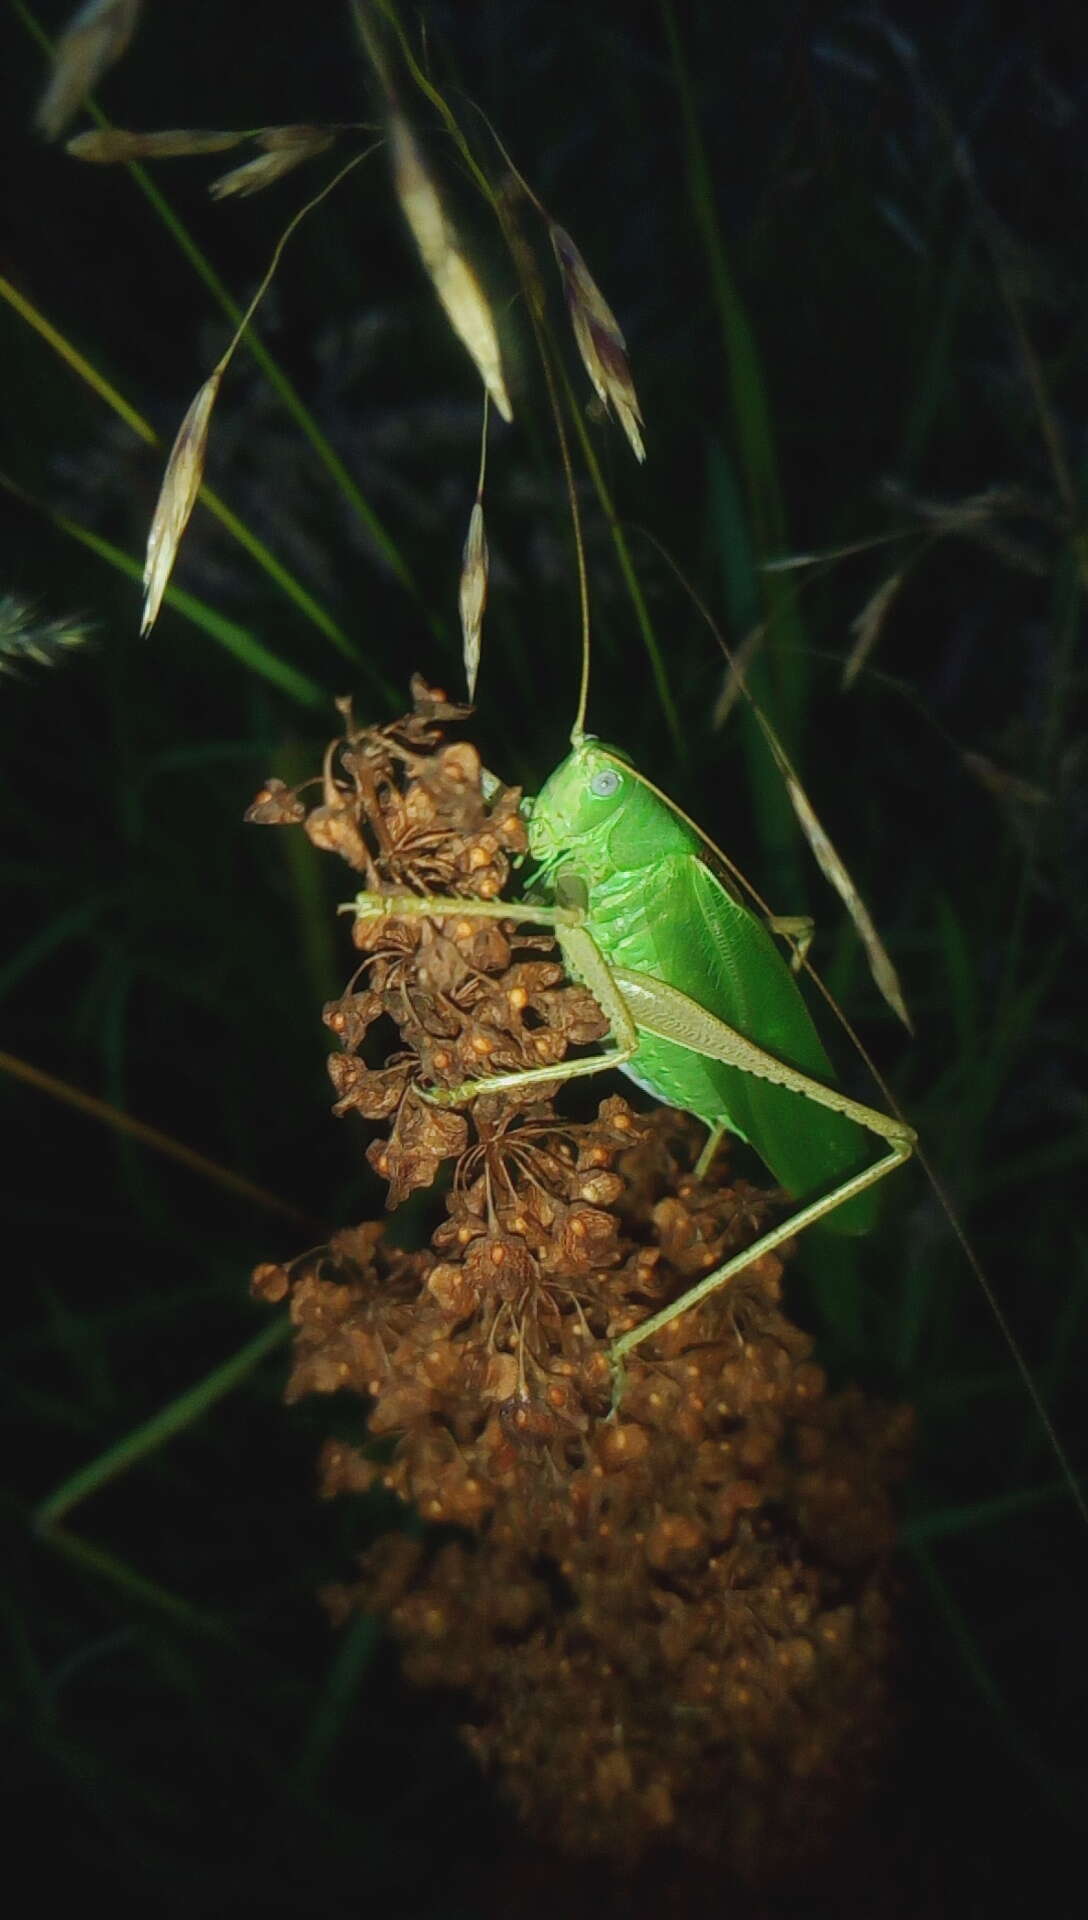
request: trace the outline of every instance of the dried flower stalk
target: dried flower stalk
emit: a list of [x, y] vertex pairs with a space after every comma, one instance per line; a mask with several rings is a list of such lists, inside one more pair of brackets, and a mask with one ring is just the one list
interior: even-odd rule
[[[549, 940], [504, 921], [472, 919], [472, 895], [493, 901], [525, 839], [514, 789], [483, 799], [474, 749], [440, 742], [439, 724], [459, 712], [416, 683], [414, 715], [386, 729], [347, 728], [327, 753], [317, 804], [269, 780], [248, 816], [270, 824], [298, 824], [376, 889], [464, 896], [463, 918], [356, 921], [360, 972], [324, 1017], [343, 1047], [330, 1064], [338, 1105], [391, 1123], [368, 1153], [395, 1202], [454, 1160], [443, 1218], [425, 1251], [398, 1252], [377, 1222], [342, 1231], [322, 1253], [254, 1274], [261, 1298], [289, 1302], [296, 1342], [288, 1395], [349, 1390], [366, 1403], [375, 1448], [328, 1442], [320, 1479], [326, 1497], [383, 1486], [462, 1537], [429, 1544], [390, 1535], [365, 1555], [356, 1578], [325, 1596], [336, 1620], [361, 1607], [386, 1613], [416, 1683], [456, 1688], [473, 1703], [465, 1738], [531, 1827], [565, 1849], [633, 1861], [657, 1840], [709, 1856], [758, 1881], [813, 1858], [870, 1791], [887, 1728], [890, 1625], [885, 1566], [894, 1531], [889, 1490], [902, 1468], [910, 1420], [849, 1392], [830, 1396], [808, 1340], [780, 1311], [781, 1258], [769, 1255], [633, 1353], [619, 1415], [611, 1419], [608, 1343], [760, 1232], [774, 1202], [718, 1162], [705, 1182], [692, 1177], [698, 1127], [672, 1112], [637, 1117], [621, 1097], [602, 1100], [595, 1120], [572, 1126], [536, 1088], [477, 1099], [464, 1114], [428, 1106], [417, 1085], [549, 1060], [602, 1035], [603, 1019], [585, 990], [565, 982]], [[362, 1057], [365, 1037], [381, 1017], [396, 1022], [400, 1043], [382, 1068]]]

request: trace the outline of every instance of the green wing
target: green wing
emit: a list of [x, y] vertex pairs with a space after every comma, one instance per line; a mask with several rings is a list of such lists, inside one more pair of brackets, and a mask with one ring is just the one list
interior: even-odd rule
[[[780, 1060], [825, 1085], [836, 1085], [834, 1073], [793, 975], [765, 925], [729, 894], [695, 853], [670, 855], [641, 870], [646, 902], [634, 926], [613, 946], [613, 960], [668, 982]], [[630, 1067], [632, 1077], [658, 1097], [740, 1135], [757, 1151], [782, 1186], [799, 1200], [829, 1189], [873, 1161], [877, 1142], [859, 1123], [781, 1087], [657, 1037], [645, 1034]], [[826, 1224], [840, 1232], [863, 1233], [872, 1224], [876, 1200], [868, 1192], [830, 1214]]]

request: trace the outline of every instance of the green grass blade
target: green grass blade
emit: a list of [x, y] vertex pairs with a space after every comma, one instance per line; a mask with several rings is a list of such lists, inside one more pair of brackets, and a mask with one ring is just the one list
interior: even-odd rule
[[152, 1417], [72, 1475], [37, 1507], [32, 1518], [36, 1531], [53, 1537], [59, 1521], [79, 1503], [166, 1443], [173, 1436], [204, 1417], [211, 1405], [232, 1391], [272, 1351], [289, 1337], [292, 1328], [287, 1317], [279, 1317], [229, 1360], [157, 1412]]
[[295, 1771], [295, 1782], [304, 1793], [316, 1790], [344, 1726], [358, 1709], [360, 1681], [373, 1662], [384, 1632], [383, 1623], [376, 1615], [363, 1614], [356, 1617], [345, 1632], [311, 1719]]
[[81, 1568], [125, 1593], [129, 1598], [154, 1611], [165, 1615], [176, 1624], [192, 1632], [234, 1645], [236, 1637], [218, 1620], [183, 1601], [157, 1583], [150, 1580], [97, 1544], [62, 1527], [49, 1528], [45, 1536], [49, 1545]]
[[[170, 584], [163, 599], [224, 648], [248, 670], [266, 680], [307, 709], [326, 710], [330, 702], [326, 690], [266, 647], [250, 630], [230, 620], [200, 598]], [[143, 562], [121, 550], [103, 536], [87, 529], [27, 494], [18, 484], [0, 473], [0, 486], [49, 518], [56, 527], [130, 579], [142, 582]]]

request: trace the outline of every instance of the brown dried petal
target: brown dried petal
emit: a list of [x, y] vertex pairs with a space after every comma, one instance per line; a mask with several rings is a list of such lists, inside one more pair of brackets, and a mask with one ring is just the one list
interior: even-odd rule
[[381, 1015], [383, 1008], [381, 996], [377, 992], [368, 990], [348, 994], [326, 1004], [322, 1012], [323, 1023], [338, 1036], [345, 1051], [356, 1052], [363, 1041], [370, 1027]]
[[312, 809], [305, 821], [305, 831], [312, 843], [321, 850], [337, 853], [356, 871], [366, 871], [370, 864], [368, 852], [353, 811], [350, 807], [324, 805]]
[[[539, 1269], [524, 1240], [516, 1235], [494, 1233], [474, 1238], [465, 1257], [464, 1265], [466, 1276], [474, 1289], [481, 1296], [492, 1294], [508, 1299], [515, 1299], [538, 1284]], [[515, 1390], [511, 1386], [501, 1397], [506, 1397]]]
[[305, 817], [305, 807], [294, 789], [288, 788], [283, 781], [277, 778], [269, 778], [264, 784], [243, 816], [244, 823], [280, 825], [300, 823]]
[[289, 1291], [290, 1283], [288, 1271], [284, 1266], [270, 1263], [262, 1263], [254, 1269], [251, 1279], [251, 1291], [254, 1297], [270, 1305], [279, 1303], [284, 1299]]
[[405, 1062], [377, 1071], [368, 1068], [364, 1062], [351, 1053], [330, 1053], [325, 1064], [337, 1095], [333, 1110], [338, 1118], [355, 1109], [368, 1119], [386, 1118], [395, 1111], [403, 1099], [408, 1084], [410, 1064]]

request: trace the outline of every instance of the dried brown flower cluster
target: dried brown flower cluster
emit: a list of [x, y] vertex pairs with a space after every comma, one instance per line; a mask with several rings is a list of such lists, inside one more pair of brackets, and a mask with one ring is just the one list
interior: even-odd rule
[[[424, 1252], [398, 1252], [375, 1223], [347, 1230], [294, 1266], [259, 1268], [254, 1284], [266, 1300], [289, 1299], [297, 1337], [288, 1397], [347, 1389], [367, 1402], [370, 1445], [326, 1444], [321, 1468], [324, 1495], [386, 1486], [442, 1529], [424, 1543], [394, 1534], [365, 1556], [358, 1579], [326, 1596], [337, 1619], [360, 1607], [386, 1613], [413, 1681], [461, 1690], [468, 1704], [465, 1737], [531, 1826], [568, 1849], [630, 1860], [664, 1839], [761, 1878], [818, 1854], [867, 1791], [888, 1725], [890, 1491], [903, 1464], [910, 1420], [849, 1392], [830, 1396], [808, 1340], [780, 1311], [780, 1259], [768, 1256], [632, 1354], [622, 1403], [613, 1415], [608, 1343], [758, 1235], [772, 1201], [731, 1173], [723, 1153], [704, 1182], [691, 1177], [699, 1129], [676, 1113], [636, 1116], [622, 1098], [604, 1099], [593, 1122], [565, 1125], [548, 1099], [480, 1096], [467, 1113], [431, 1107], [414, 1087], [562, 1059], [567, 1048], [600, 1038], [604, 1022], [585, 990], [566, 984], [546, 940], [505, 921], [471, 919], [471, 895], [494, 900], [525, 840], [514, 791], [483, 799], [475, 750], [439, 742], [437, 723], [458, 713], [417, 685], [415, 714], [391, 729], [348, 729], [326, 756], [321, 803], [307, 812], [298, 794], [269, 781], [250, 817], [303, 823], [315, 843], [339, 851], [372, 889], [466, 897], [463, 919], [357, 920], [363, 963], [349, 992], [324, 1015], [344, 1047], [332, 1063], [338, 1105], [393, 1124], [369, 1155], [398, 1199], [454, 1160], [443, 1220]], [[402, 1049], [383, 1066], [369, 1066], [359, 1049], [381, 1014], [397, 1022]]]

